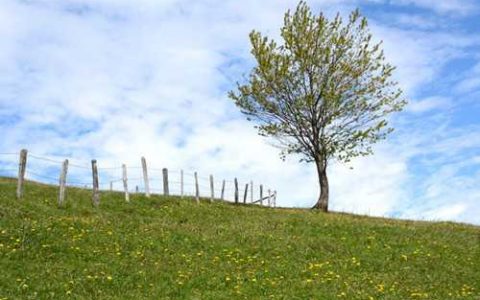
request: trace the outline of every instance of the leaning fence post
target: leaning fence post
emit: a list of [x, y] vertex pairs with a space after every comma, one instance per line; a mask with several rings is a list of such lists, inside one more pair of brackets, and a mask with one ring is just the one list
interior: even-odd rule
[[222, 201], [224, 200], [225, 186], [225, 180], [222, 181], [221, 195], [221, 199]]
[[213, 202], [214, 198], [214, 180], [213, 175], [210, 175], [209, 180], [210, 178], [210, 186], [211, 194], [210, 201]]
[[27, 152], [29, 152], [25, 149], [22, 149], [20, 153], [19, 162], [18, 178], [16, 195], [17, 199], [21, 199], [23, 195], [23, 187], [25, 175], [27, 159]]
[[253, 199], [253, 181], [250, 181], [250, 202], [251, 202], [255, 201]]
[[144, 184], [145, 192], [146, 197], [150, 197], [149, 181], [148, 176], [146, 161], [145, 157], [141, 157], [141, 161], [142, 165], [143, 173]]
[[243, 199], [243, 203], [246, 204], [246, 202], [248, 191], [248, 182], [245, 186], [244, 196]]
[[263, 199], [264, 201], [263, 196], [263, 185], [260, 185], [260, 190], [259, 188], [260, 192], [259, 190], [260, 196], [260, 203], [263, 207]]
[[59, 207], [63, 206], [63, 205], [65, 198], [66, 182], [66, 178], [68, 170], [68, 159], [64, 160], [64, 161], [62, 165], [62, 169], [60, 174], [59, 183], [59, 190], [58, 205]]
[[199, 196], [200, 198], [199, 194], [199, 190], [198, 177], [197, 172], [194, 172], [195, 184], [195, 197], [198, 204], [200, 201]]
[[127, 179], [127, 169], [125, 164], [122, 164], [122, 171], [123, 169], [122, 176], [123, 183], [125, 195], [125, 201], [128, 202], [129, 202], [128, 182]]
[[235, 202], [237, 205], [239, 201], [239, 197], [238, 184], [237, 178], [235, 178], [234, 181], [235, 188], [235, 192], [234, 196], [235, 198]]
[[162, 173], [163, 171], [163, 192], [165, 196], [168, 196], [169, 194], [169, 189], [168, 174], [168, 170], [167, 168], [163, 168]]
[[270, 208], [271, 204], [271, 191], [272, 190], [268, 189], [268, 205]]
[[93, 186], [92, 203], [95, 207], [99, 205], [99, 186], [98, 175], [97, 162], [96, 160], [92, 160], [92, 170], [93, 182]]
[[180, 190], [181, 198], [183, 198], [184, 194], [184, 174], [182, 169], [180, 172], [181, 177], [180, 175]]

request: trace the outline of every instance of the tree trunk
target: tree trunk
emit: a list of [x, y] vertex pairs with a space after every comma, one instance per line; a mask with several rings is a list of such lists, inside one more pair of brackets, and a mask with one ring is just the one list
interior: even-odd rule
[[327, 169], [327, 165], [326, 160], [322, 159], [318, 159], [317, 161], [316, 159], [316, 164], [319, 182], [320, 188], [320, 194], [317, 202], [313, 208], [314, 209], [319, 209], [325, 212], [328, 212], [329, 192], [329, 187], [326, 169]]

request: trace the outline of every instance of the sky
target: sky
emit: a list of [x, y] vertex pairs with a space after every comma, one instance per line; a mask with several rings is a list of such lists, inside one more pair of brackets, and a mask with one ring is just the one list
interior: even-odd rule
[[[178, 170], [184, 169], [189, 190], [192, 182], [191, 172], [198, 171], [201, 181], [202, 193], [207, 194], [208, 175], [213, 173], [217, 191], [220, 179], [227, 179], [227, 190], [231, 191], [231, 181], [237, 176], [241, 187], [252, 179], [256, 195], [259, 182], [277, 193], [277, 206], [310, 207], [317, 201], [319, 190], [314, 165], [299, 162], [299, 157], [291, 157], [283, 161], [269, 139], [258, 136], [253, 123], [247, 122], [226, 94], [247, 75], [254, 64], [247, 34], [254, 29], [277, 39], [285, 11], [296, 7], [297, 2], [288, 0], [193, 0], [1, 0], [0, 7], [0, 154], [0, 175], [14, 174], [16, 155], [9, 155], [25, 147], [30, 153], [26, 177], [55, 181], [58, 176], [59, 160], [71, 158], [71, 178], [80, 185], [89, 180], [89, 159], [96, 158], [101, 169], [101, 183], [105, 185], [120, 174], [119, 165], [126, 162], [133, 182], [138, 175], [141, 156], [145, 156], [155, 182], [160, 168], [168, 167], [174, 184], [179, 180]], [[348, 164], [332, 162], [328, 171], [331, 187], [330, 210], [406, 219], [455, 221], [480, 224], [480, 2], [475, 0], [322, 0], [309, 0], [313, 12], [333, 16], [338, 12], [344, 16], [357, 7], [367, 17], [375, 40], [382, 41], [387, 60], [397, 67], [394, 75], [409, 102], [404, 111], [394, 116], [391, 121], [396, 131], [374, 147], [375, 155], [356, 159]], [[41, 160], [35, 157], [50, 157], [53, 161]]]

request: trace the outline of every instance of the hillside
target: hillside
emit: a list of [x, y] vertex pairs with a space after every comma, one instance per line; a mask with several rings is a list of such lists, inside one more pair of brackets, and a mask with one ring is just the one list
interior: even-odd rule
[[133, 195], [131, 203], [125, 203], [121, 193], [102, 192], [100, 208], [90, 206], [90, 191], [69, 188], [67, 208], [56, 208], [57, 188], [28, 182], [25, 198], [19, 201], [15, 199], [15, 180], [0, 178], [0, 299], [321, 299], [480, 299], [480, 228], [461, 224], [399, 221], [339, 214], [326, 214], [300, 209], [282, 209], [203, 202], [199, 205], [187, 199], [155, 196], [149, 199], [139, 195]]

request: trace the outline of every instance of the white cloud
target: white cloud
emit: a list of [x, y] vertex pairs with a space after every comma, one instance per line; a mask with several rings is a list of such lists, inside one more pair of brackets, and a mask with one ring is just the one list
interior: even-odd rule
[[375, 155], [370, 157], [356, 159], [353, 163], [346, 165], [335, 165], [330, 174], [332, 180], [332, 199], [341, 199], [341, 201], [333, 202], [332, 206], [335, 210], [344, 211], [352, 211], [356, 213], [380, 216], [384, 216], [390, 213], [398, 202], [406, 198], [404, 188], [408, 173], [407, 168], [407, 160], [404, 158], [395, 157], [391, 151], [395, 149], [385, 149], [391, 147], [379, 147]]
[[405, 111], [409, 111], [415, 113], [423, 113], [438, 109], [444, 109], [449, 107], [450, 105], [450, 99], [445, 97], [433, 96], [431, 97], [427, 97], [427, 98], [416, 101], [410, 101]]
[[428, 213], [428, 217], [433, 219], [440, 220], [450, 220], [455, 219], [464, 212], [467, 208], [468, 207], [464, 204], [460, 203], [458, 204], [450, 205], [442, 207], [435, 209]]
[[446, 32], [428, 32], [419, 30], [395, 28], [376, 23], [374, 23], [372, 29], [374, 36], [383, 41], [383, 45], [387, 59], [395, 66], [397, 67], [396, 74], [400, 84], [408, 96], [414, 95], [427, 84], [435, 80], [439, 79], [441, 73], [446, 64], [454, 59], [466, 57], [465, 48], [480, 45], [480, 40], [478, 37], [454, 32], [450, 33]]
[[455, 14], [466, 15], [478, 12], [478, 3], [474, 0], [396, 0], [394, 1], [389, 1], [393, 4], [413, 5], [427, 9], [435, 11], [442, 14], [453, 13]]
[[467, 93], [472, 92], [478, 90], [480, 90], [480, 63], [478, 63], [468, 72], [467, 72], [465, 76], [460, 80], [455, 87], [455, 90], [459, 93]]
[[[11, 151], [26, 147], [34, 153], [76, 157], [86, 164], [91, 157], [99, 158], [99, 166], [117, 165], [124, 162], [129, 166], [139, 165], [139, 156], [145, 155], [150, 166], [198, 170], [203, 177], [213, 173], [216, 179], [232, 180], [236, 175], [243, 184], [251, 179], [278, 190], [278, 205], [311, 207], [319, 194], [313, 165], [299, 164], [294, 156], [285, 162], [280, 161], [277, 150], [260, 137], [226, 96], [226, 90], [247, 71], [251, 62], [247, 34], [254, 28], [275, 36], [282, 21], [284, 10], [296, 6], [296, 1], [194, 1], [114, 1], [72, 0], [68, 1], [3, 1], [0, 8], [0, 114], [4, 120], [20, 118], [18, 122], [0, 122], [0, 132], [3, 137], [2, 150]], [[429, 197], [427, 206], [408, 211], [415, 186], [411, 186], [411, 160], [434, 153], [441, 157], [435, 161], [434, 166], [445, 164], [445, 160], [464, 155], [462, 151], [478, 147], [475, 134], [452, 131], [443, 117], [438, 122], [431, 116], [423, 120], [399, 119], [399, 132], [394, 138], [380, 145], [375, 156], [355, 160], [351, 166], [333, 165], [330, 172], [333, 209], [383, 215], [399, 209], [406, 210], [402, 216], [437, 217], [443, 213], [429, 213], [435, 205], [445, 205], [445, 198]], [[385, 40], [386, 57], [398, 66], [397, 77], [409, 96], [420, 101], [411, 101], [410, 112], [425, 113], [449, 107], [446, 96], [416, 96], [419, 89], [438, 78], [441, 69], [453, 58], [462, 57], [464, 48], [479, 42], [466, 34], [404, 30], [387, 26], [373, 20], [375, 37]], [[356, 6], [356, 1], [313, 1], [316, 10], [323, 9], [330, 14], [339, 10], [343, 13]], [[455, 219], [472, 221], [472, 200], [479, 190], [470, 186], [461, 196], [468, 201], [469, 208], [450, 217]], [[422, 192], [429, 193], [438, 181], [429, 182], [427, 173]], [[456, 188], [461, 189], [463, 177], [458, 178]], [[413, 131], [409, 128], [414, 121], [417, 125]], [[452, 175], [458, 177], [459, 169]]]
[[442, 26], [432, 18], [428, 18], [424, 16], [411, 14], [401, 13], [396, 13], [398, 14], [388, 15], [385, 17], [385, 21], [393, 21], [397, 25], [409, 27], [415, 27], [421, 29], [433, 29]]

